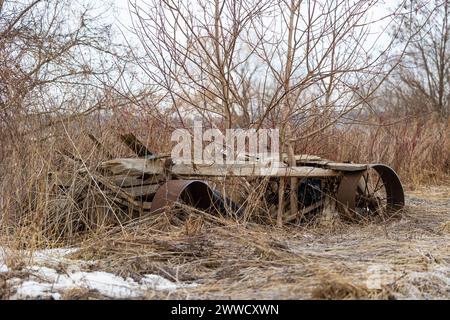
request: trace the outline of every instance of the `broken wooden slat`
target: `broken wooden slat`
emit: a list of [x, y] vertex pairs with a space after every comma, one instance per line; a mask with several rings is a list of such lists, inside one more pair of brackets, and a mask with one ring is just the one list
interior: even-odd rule
[[325, 168], [342, 171], [356, 171], [365, 170], [369, 167], [365, 164], [343, 163], [337, 162], [330, 162], [325, 165]]
[[135, 198], [129, 194], [125, 192], [119, 187], [114, 184], [106, 177], [100, 176], [102, 175], [98, 175], [94, 177], [96, 180], [109, 189], [109, 193], [113, 193], [115, 197], [119, 197], [125, 200], [133, 205], [138, 206], [137, 201], [133, 199]]
[[[306, 154], [298, 154], [294, 156], [294, 157], [297, 162], [306, 161], [315, 161], [322, 160], [322, 158], [318, 156]], [[288, 161], [288, 157], [287, 153], [283, 153], [282, 155], [282, 159], [285, 163], [286, 162]]]
[[95, 137], [91, 134], [89, 132], [88, 136], [93, 142], [97, 148], [98, 149], [104, 153], [107, 157], [108, 159], [112, 159], [113, 157], [111, 154], [101, 142]]
[[114, 175], [118, 175], [123, 174], [131, 176], [136, 175], [141, 176], [145, 174], [159, 175], [164, 173], [164, 161], [161, 159], [155, 159], [133, 158], [125, 158], [121, 159], [116, 159], [103, 162], [100, 166], [101, 168], [106, 169], [113, 173]]
[[275, 168], [265, 167], [258, 165], [243, 165], [239, 166], [235, 165], [195, 165], [195, 166], [184, 164], [176, 164], [170, 169], [173, 174], [181, 176], [186, 175], [190, 176], [194, 175], [205, 176], [230, 176], [245, 177], [256, 176], [279, 177], [323, 177], [338, 176], [339, 172], [332, 170], [320, 168], [303, 166], [305, 167], [283, 167]]
[[152, 156], [154, 154], [153, 153], [149, 151], [145, 145], [132, 133], [128, 133], [120, 136], [122, 140], [134, 153], [140, 157]]
[[[176, 164], [169, 168], [170, 172], [176, 175], [183, 176], [236, 176], [244, 177], [257, 176], [280, 177], [327, 177], [340, 175], [339, 171], [356, 171], [368, 169], [366, 164], [360, 164], [333, 162], [321, 160], [319, 161], [311, 162], [311, 166], [286, 167], [269, 167], [263, 164], [218, 164], [208, 165]], [[167, 170], [162, 159], [150, 159], [135, 158], [131, 159], [116, 159], [107, 161], [102, 163], [101, 167], [110, 171], [115, 175], [142, 176], [143, 174], [156, 175], [163, 175]]]
[[318, 160], [298, 160], [297, 163], [299, 165], [306, 165], [321, 166], [325, 166], [332, 161], [329, 160], [321, 159]]
[[301, 160], [296, 162], [299, 164], [306, 165], [308, 165], [328, 169], [342, 171], [353, 171], [366, 170], [368, 165], [364, 164], [347, 163], [339, 162], [335, 162], [327, 160]]
[[165, 179], [164, 175], [151, 175], [147, 177], [145, 176], [147, 175], [116, 175], [118, 176], [114, 176], [108, 177], [113, 183], [120, 187], [128, 187], [144, 185], [152, 184], [156, 184], [164, 180], [166, 180]]
[[157, 184], [152, 184], [154, 185], [148, 185], [136, 186], [130, 187], [122, 188], [120, 189], [133, 197], [141, 197], [154, 195], [159, 187], [159, 185]]

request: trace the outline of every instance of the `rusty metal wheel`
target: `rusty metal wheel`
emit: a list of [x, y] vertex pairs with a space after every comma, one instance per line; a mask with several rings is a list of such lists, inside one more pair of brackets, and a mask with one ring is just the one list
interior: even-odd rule
[[218, 191], [212, 189], [206, 181], [196, 180], [169, 180], [159, 187], [153, 199], [151, 207], [151, 213], [158, 213], [162, 212], [175, 203], [183, 203], [201, 210], [212, 210], [224, 214], [230, 210], [238, 214], [242, 214], [242, 208], [236, 204], [230, 199], [221, 195]]
[[341, 213], [352, 220], [376, 217], [388, 218], [400, 210], [404, 207], [404, 194], [402, 185], [399, 178], [393, 169], [385, 165], [379, 164], [373, 164], [368, 166], [367, 170], [345, 173], [340, 183], [337, 194], [338, 207]]

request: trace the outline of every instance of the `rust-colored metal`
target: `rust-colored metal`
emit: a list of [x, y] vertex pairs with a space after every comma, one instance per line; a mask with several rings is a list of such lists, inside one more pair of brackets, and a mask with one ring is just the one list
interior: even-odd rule
[[337, 206], [341, 214], [349, 218], [354, 218], [355, 208], [356, 210], [356, 195], [358, 184], [363, 174], [366, 170], [351, 172], [346, 172], [343, 176], [339, 185], [336, 198], [337, 202]]
[[380, 176], [386, 190], [387, 198], [388, 212], [395, 212], [403, 208], [405, 203], [404, 196], [404, 191], [400, 180], [398, 176], [394, 170], [388, 166], [381, 164], [373, 164], [369, 167], [376, 170]]
[[151, 213], [157, 213], [161, 212], [166, 208], [176, 202], [180, 202], [181, 201], [200, 209], [205, 210], [209, 209], [212, 205], [212, 191], [206, 182], [198, 180], [169, 180], [159, 187], [153, 199], [151, 207]]
[[[393, 169], [388, 166], [381, 164], [372, 164], [367, 167], [375, 170], [380, 177], [386, 192], [386, 210], [388, 214], [396, 212], [404, 207], [404, 193], [402, 185], [399, 178]], [[349, 172], [345, 172], [341, 180], [337, 193], [337, 200], [339, 211], [346, 216], [353, 219], [356, 215], [356, 201], [358, 186], [362, 177], [368, 170], [360, 170], [362, 171]]]

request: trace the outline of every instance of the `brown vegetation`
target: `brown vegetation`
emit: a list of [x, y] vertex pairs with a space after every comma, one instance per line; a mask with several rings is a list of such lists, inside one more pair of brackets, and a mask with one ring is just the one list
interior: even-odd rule
[[[387, 25], [415, 11], [421, 12], [422, 19], [412, 26], [402, 18], [385, 47], [369, 53], [361, 44], [369, 33], [367, 13], [372, 5], [363, 0], [347, 7], [338, 1], [311, 1], [216, 1], [206, 8], [197, 3], [200, 13], [194, 14], [184, 1], [177, 7], [170, 0], [140, 6], [137, 1], [131, 4], [135, 19], [134, 32], [144, 49], [143, 54], [132, 46], [114, 43], [109, 25], [102, 25], [88, 7], [79, 11], [70, 30], [64, 23], [68, 1], [35, 0], [28, 3], [0, 0], [0, 237], [2, 245], [14, 249], [76, 245], [82, 247], [78, 257], [98, 260], [102, 268], [118, 274], [138, 276], [146, 272], [187, 281], [202, 279], [202, 286], [187, 293], [197, 298], [224, 297], [221, 289], [229, 287], [231, 297], [310, 297], [322, 299], [386, 298], [401, 291], [402, 281], [375, 292], [352, 282], [358, 275], [357, 269], [379, 261], [397, 261], [399, 269], [424, 271], [432, 263], [408, 247], [411, 233], [419, 230], [431, 241], [446, 248], [448, 240], [448, 207], [429, 212], [426, 205], [408, 207], [404, 220], [384, 225], [370, 224], [350, 225], [340, 221], [325, 227], [313, 219], [301, 225], [277, 227], [277, 221], [268, 220], [256, 192], [242, 188], [238, 192], [247, 192], [249, 210], [243, 218], [213, 216], [191, 208], [181, 208], [155, 216], [137, 216], [114, 202], [95, 181], [99, 163], [112, 157], [135, 156], [119, 142], [118, 134], [133, 132], [152, 151], [166, 153], [171, 151], [170, 133], [177, 127], [189, 128], [194, 115], [202, 119], [207, 126], [223, 129], [233, 127], [248, 128], [277, 127], [281, 129], [281, 147], [291, 158], [294, 153], [313, 154], [337, 161], [350, 160], [357, 163], [383, 163], [394, 167], [409, 191], [426, 185], [450, 185], [449, 51], [449, 18], [447, 0], [430, 12], [423, 4], [403, 12], [402, 5], [384, 18]], [[337, 265], [336, 260], [354, 258], [351, 271]], [[434, 29], [431, 44], [423, 39], [423, 26]], [[0, 298], [11, 289], [0, 274]], [[56, 179], [65, 179], [71, 186], [63, 193], [59, 188]], [[359, 252], [368, 255], [367, 262], [360, 266], [354, 255]], [[301, 237], [313, 233], [313, 250]], [[71, 297], [86, 297], [89, 293], [78, 291], [67, 295]], [[282, 33], [274, 34], [268, 27], [279, 24]], [[90, 133], [102, 143], [104, 150], [89, 138]], [[417, 245], [425, 250], [434, 251], [418, 240]], [[448, 265], [448, 258], [439, 256], [441, 262]], [[325, 246], [330, 254], [320, 255]], [[427, 24], [431, 20], [443, 28]], [[399, 30], [403, 22], [409, 30]], [[433, 18], [437, 11], [441, 21]], [[140, 82], [138, 90], [131, 85]], [[391, 240], [396, 235], [405, 239]], [[175, 28], [182, 36], [174, 36]], [[294, 179], [285, 183], [299, 183]]]

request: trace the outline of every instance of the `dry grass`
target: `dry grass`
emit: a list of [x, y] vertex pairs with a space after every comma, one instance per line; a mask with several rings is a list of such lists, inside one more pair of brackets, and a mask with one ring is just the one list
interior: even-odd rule
[[[422, 119], [409, 121], [386, 128], [378, 128], [363, 136], [362, 141], [357, 141], [363, 145], [356, 148], [354, 153], [346, 156], [362, 161], [377, 162], [390, 164], [401, 176], [403, 180], [413, 186], [417, 186], [427, 184], [449, 184], [450, 166], [450, 119], [445, 124], [434, 119], [426, 119]], [[361, 135], [355, 132], [350, 132], [349, 135], [360, 137]]]
[[[261, 200], [259, 189], [236, 183], [236, 193], [246, 192], [248, 207], [243, 218], [215, 216], [185, 207], [158, 216], [138, 217], [114, 204], [96, 182], [97, 164], [108, 156], [91, 142], [85, 134], [93, 123], [78, 123], [53, 129], [51, 138], [32, 141], [25, 145], [2, 145], [4, 155], [0, 167], [4, 174], [0, 180], [1, 236], [3, 245], [13, 249], [28, 249], [74, 245], [83, 248], [73, 258], [92, 259], [98, 262], [97, 268], [123, 276], [138, 278], [147, 273], [158, 274], [170, 280], [199, 283], [198, 287], [181, 289], [171, 293], [149, 292], [148, 298], [287, 298], [347, 299], [416, 297], [420, 298], [449, 297], [444, 285], [450, 262], [448, 249], [450, 212], [449, 205], [449, 124], [429, 122], [378, 129], [355, 129], [335, 134], [332, 141], [326, 137], [297, 152], [309, 152], [341, 160], [350, 159], [361, 162], [381, 162], [389, 164], [399, 171], [402, 180], [415, 189], [409, 194], [407, 211], [402, 218], [385, 223], [348, 224], [338, 220], [326, 226], [313, 219], [299, 225], [276, 228], [271, 220], [268, 206]], [[97, 136], [113, 156], [131, 156], [128, 150], [120, 145], [115, 135], [117, 126], [111, 123], [97, 126]], [[367, 289], [368, 268], [374, 265], [388, 265], [395, 276], [393, 282], [386, 283], [379, 289]], [[144, 125], [149, 125], [161, 136], [165, 129], [145, 122], [132, 129], [151, 149], [166, 153], [169, 145], [164, 138], [154, 139]], [[53, 172], [68, 174], [72, 186], [65, 192], [55, 188]], [[76, 291], [67, 293], [66, 298], [102, 298], [94, 292]], [[448, 186], [432, 189], [419, 186], [440, 182]], [[21, 257], [9, 263], [13, 270], [20, 270]], [[7, 283], [0, 278], [0, 293], [8, 292]]]
[[[115, 117], [103, 122], [94, 119], [56, 125], [45, 132], [36, 131], [36, 136], [27, 143], [18, 145], [7, 141], [1, 146], [3, 158], [0, 164], [0, 170], [5, 173], [0, 180], [0, 207], [2, 214], [0, 223], [2, 235], [15, 243], [19, 237], [21, 246], [52, 245], [56, 242], [78, 241], [79, 235], [98, 231], [130, 219], [131, 213], [115, 205], [101, 189], [96, 179], [98, 163], [110, 154], [114, 157], [132, 156], [129, 150], [118, 141], [117, 134], [132, 131], [153, 150], [160, 152], [170, 152], [170, 128], [162, 126], [159, 121], [143, 118], [138, 122], [129, 115], [124, 116], [119, 113]], [[444, 123], [430, 118], [401, 123], [390, 126], [385, 125], [364, 127], [356, 126], [322, 132], [311, 140], [299, 142], [295, 151], [302, 153], [311, 153], [338, 160], [350, 159], [356, 162], [380, 162], [393, 166], [405, 184], [415, 189], [423, 185], [450, 184], [450, 122]], [[247, 203], [246, 216], [251, 220], [266, 224], [271, 223], [268, 211], [272, 210], [265, 204], [258, 191], [264, 187], [264, 181], [258, 182], [259, 188], [241, 181], [230, 183], [236, 190], [227, 190]], [[62, 174], [71, 186], [67, 192], [61, 192], [55, 184], [55, 172], [57, 180]], [[101, 150], [89, 139], [86, 133], [94, 133], [108, 151]], [[222, 191], [222, 182], [217, 187]], [[84, 174], [77, 174], [81, 169]]]
[[[280, 229], [272, 226], [240, 221], [227, 217], [215, 216], [183, 206], [169, 213], [155, 217], [139, 218], [121, 227], [115, 227], [101, 233], [96, 233], [76, 245], [82, 249], [70, 255], [70, 259], [95, 260], [91, 268], [139, 280], [144, 274], [157, 274], [174, 282], [197, 283], [196, 287], [184, 288], [169, 292], [151, 291], [141, 298], [163, 299], [168, 298], [191, 299], [304, 299], [353, 299], [448, 298], [448, 282], [450, 278], [450, 255], [448, 249], [449, 234], [442, 229], [442, 225], [450, 221], [450, 204], [447, 199], [427, 200], [429, 193], [416, 192], [408, 197], [409, 205], [402, 218], [385, 224], [347, 224], [338, 221], [333, 227], [315, 226], [293, 226]], [[388, 278], [383, 280], [379, 288], [368, 288], [367, 281], [372, 275], [370, 270], [374, 265], [388, 268]], [[69, 299], [95, 299], [108, 298], [93, 291], [80, 289], [67, 291], [61, 297]], [[20, 269], [25, 257], [16, 257], [15, 268], [12, 262], [8, 263], [12, 273], [9, 277], [27, 277], [14, 269]], [[3, 291], [6, 298], [12, 289], [5, 283]], [[450, 191], [447, 187], [441, 187], [438, 191]]]
[[[360, 121], [371, 125], [348, 125], [343, 128], [332, 128], [298, 145], [297, 148], [300, 153], [307, 153], [320, 155], [324, 157], [340, 161], [349, 160], [358, 163], [382, 163], [392, 166], [400, 176], [403, 182], [412, 187], [417, 187], [421, 185], [433, 185], [450, 184], [450, 119], [444, 120], [439, 120], [432, 116], [426, 116], [415, 118], [410, 118], [400, 121], [394, 116], [386, 116], [365, 119]], [[298, 134], [301, 138], [307, 132]]]
[[[351, 225], [340, 223], [333, 228], [325, 227], [290, 227], [281, 229], [251, 223], [240, 225], [228, 218], [215, 217], [195, 210], [184, 210], [185, 220], [180, 224], [167, 223], [165, 232], [148, 221], [137, 221], [102, 238], [90, 239], [82, 244], [82, 250], [73, 257], [98, 260], [98, 268], [120, 275], [136, 278], [149, 273], [158, 274], [173, 281], [194, 282], [200, 285], [193, 288], [181, 289], [167, 296], [171, 298], [230, 298], [239, 299], [252, 298], [269, 299], [273, 298], [290, 299], [304, 298], [329, 299], [448, 298], [448, 287], [450, 264], [448, 246], [449, 236], [440, 229], [442, 223], [450, 219], [449, 201], [436, 201], [424, 204], [410, 205], [402, 219], [384, 224]], [[366, 282], [371, 275], [370, 270], [374, 265], [389, 268], [388, 281], [382, 283], [379, 289], [368, 288]], [[424, 201], [417, 197], [411, 199], [419, 202]], [[159, 293], [158, 298], [165, 297]]]
[[[450, 119], [428, 114], [399, 119], [396, 110], [405, 115], [430, 109], [416, 85], [403, 83], [398, 97], [391, 82], [382, 88], [383, 82], [397, 64], [389, 49], [379, 56], [367, 53], [361, 45], [354, 46], [348, 40], [364, 43], [370, 23], [362, 28], [356, 23], [375, 2], [349, 4], [349, 8], [332, 5], [316, 19], [307, 19], [296, 26], [301, 5], [286, 6], [287, 12], [276, 12], [283, 7], [263, 2], [254, 10], [253, 6], [226, 6], [213, 12], [205, 5], [203, 18], [225, 22], [212, 24], [187, 16], [176, 29], [190, 27], [189, 45], [163, 25], [155, 31], [149, 22], [168, 12], [178, 16], [190, 13], [170, 5], [161, 11], [158, 0], [148, 7], [150, 15], [145, 17], [145, 7], [132, 10], [139, 26], [133, 31], [141, 43], [121, 45], [113, 26], [106, 26], [99, 17], [89, 20], [89, 9], [80, 16], [80, 25], [73, 24], [67, 29], [65, 13], [78, 14], [58, 2], [4, 5], [0, 0], [0, 51], [0, 249], [7, 251], [3, 259], [11, 270], [0, 274], [0, 298], [10, 296], [9, 278], [26, 276], [21, 270], [30, 263], [33, 249], [75, 246], [82, 248], [74, 257], [96, 260], [100, 269], [138, 278], [147, 273], [156, 273], [172, 280], [195, 281], [199, 286], [176, 291], [173, 296], [183, 298], [308, 298], [329, 299], [411, 297], [448, 297], [449, 192], [422, 188], [431, 185], [450, 186]], [[105, 186], [98, 164], [108, 158], [135, 156], [118, 140], [117, 135], [132, 132], [153, 151], [167, 154], [171, 149], [170, 135], [175, 129], [190, 127], [192, 119], [201, 115], [209, 127], [267, 127], [280, 129], [283, 148], [296, 153], [315, 154], [332, 160], [387, 164], [393, 167], [411, 191], [403, 217], [382, 222], [369, 221], [351, 224], [336, 219], [324, 224], [320, 216], [306, 217], [297, 225], [289, 224], [277, 229], [274, 218], [277, 208], [262, 197], [268, 181], [234, 179], [214, 182], [219, 191], [228, 184], [227, 194], [245, 204], [244, 216], [217, 216], [182, 206], [158, 215], [146, 216], [129, 206], [116, 204], [113, 189]], [[276, 21], [287, 13], [291, 18], [284, 27], [288, 36], [248, 38], [245, 31], [261, 29], [270, 13]], [[369, 267], [378, 264], [390, 267], [395, 279], [376, 290], [365, 287]], [[75, 290], [64, 294], [65, 298], [104, 298], [95, 292]], [[330, 35], [334, 35], [330, 50], [315, 50]], [[164, 293], [149, 292], [147, 298], [165, 298]], [[305, 46], [307, 59], [296, 59]], [[229, 46], [217, 46], [226, 35]], [[96, 136], [103, 147], [99, 147], [88, 135]], [[230, 23], [240, 28], [223, 28]]]

